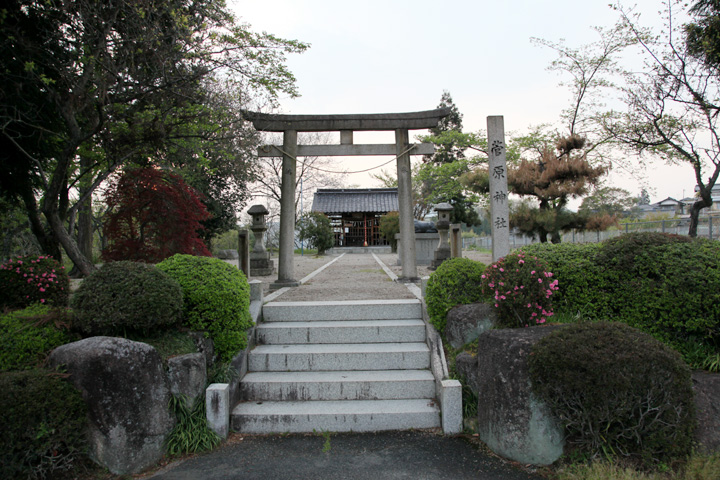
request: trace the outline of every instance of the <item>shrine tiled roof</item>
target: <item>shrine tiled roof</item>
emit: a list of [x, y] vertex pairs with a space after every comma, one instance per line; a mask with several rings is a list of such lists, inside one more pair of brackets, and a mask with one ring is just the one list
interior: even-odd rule
[[398, 201], [398, 188], [369, 188], [367, 189], [318, 189], [315, 194], [312, 207], [312, 211], [328, 214], [336, 214], [357, 212], [380, 213], [385, 213], [399, 210]]

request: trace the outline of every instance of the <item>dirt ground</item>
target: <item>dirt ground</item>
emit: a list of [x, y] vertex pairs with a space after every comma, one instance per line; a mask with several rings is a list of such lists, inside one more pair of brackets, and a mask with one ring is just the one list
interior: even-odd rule
[[[294, 255], [295, 279], [301, 280], [328, 263], [333, 263], [299, 287], [291, 289], [276, 299], [282, 301], [350, 300], [375, 299], [393, 299], [414, 298], [413, 294], [401, 283], [395, 282], [389, 277], [371, 254], [347, 254], [343, 255], [333, 254], [321, 256], [305, 255], [306, 256]], [[402, 266], [398, 265], [398, 254], [381, 254], [376, 256], [397, 276], [402, 276]], [[471, 251], [463, 252], [464, 257], [483, 262], [487, 264], [491, 263], [491, 255]], [[270, 276], [254, 276], [249, 279], [263, 281], [265, 296], [270, 293], [270, 286], [277, 278], [277, 273]], [[432, 272], [428, 266], [418, 265], [417, 272], [419, 277], [429, 276]], [[274, 258], [276, 271], [278, 258]]]

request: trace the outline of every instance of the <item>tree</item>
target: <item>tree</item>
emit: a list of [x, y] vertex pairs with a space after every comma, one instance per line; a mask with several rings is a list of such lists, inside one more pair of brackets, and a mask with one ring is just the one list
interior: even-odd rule
[[335, 238], [329, 218], [323, 214], [318, 212], [309, 212], [301, 216], [297, 224], [297, 228], [300, 238], [308, 241], [318, 250], [318, 254], [324, 254], [325, 251], [333, 247], [335, 242]]
[[390, 243], [392, 252], [397, 252], [397, 242], [396, 235], [400, 233], [399, 218], [399, 212], [393, 211], [395, 212], [389, 212], [381, 217], [380, 220], [379, 227], [381, 235]]
[[154, 168], [127, 169], [121, 176], [111, 183], [106, 195], [108, 210], [105, 231], [108, 241], [108, 247], [102, 254], [103, 258], [110, 261], [129, 260], [156, 263], [177, 253], [189, 254], [199, 256], [211, 256], [210, 252], [198, 234], [202, 229], [201, 221], [208, 219], [209, 214], [195, 191], [185, 183], [180, 176]]
[[[300, 208], [302, 202], [303, 209], [310, 209], [314, 192], [319, 188], [342, 188], [344, 182], [345, 172], [339, 169], [329, 157], [315, 157], [302, 157], [297, 160], [297, 165], [295, 187], [295, 209], [296, 221], [303, 213]], [[265, 197], [279, 207], [281, 199], [282, 175], [282, 157], [260, 157], [258, 161], [259, 165], [252, 193], [254, 197]], [[327, 135], [317, 134], [300, 134], [298, 143], [312, 145], [325, 144], [329, 142]], [[279, 216], [279, 208], [272, 208], [274, 205], [267, 205], [270, 212], [277, 211]]]
[[449, 92], [444, 90], [438, 108], [450, 108], [450, 115], [441, 120], [437, 127], [430, 129], [430, 135], [419, 137], [424, 141], [433, 142], [437, 148], [435, 154], [425, 157], [418, 171], [417, 177], [420, 182], [420, 196], [422, 203], [431, 204], [446, 202], [453, 206], [451, 221], [457, 223], [464, 223], [469, 226], [480, 225], [480, 219], [474, 207], [479, 200], [477, 196], [467, 192], [456, 180], [463, 174], [468, 172], [478, 158], [466, 159], [465, 152], [468, 148], [475, 148], [471, 141], [477, 139], [471, 134], [462, 134], [462, 117]]
[[584, 212], [590, 214], [606, 214], [611, 216], [620, 217], [630, 215], [633, 208], [637, 206], [639, 201], [639, 197], [634, 197], [626, 190], [621, 188], [604, 185], [596, 185], [592, 193], [583, 199], [579, 212]]
[[[217, 123], [206, 124], [210, 107], [203, 102], [203, 81], [226, 82], [237, 87], [247, 103], [252, 96], [263, 95], [271, 103], [280, 92], [295, 96], [294, 78], [284, 65], [285, 54], [303, 51], [308, 45], [250, 31], [247, 25], [237, 24], [220, 0], [170, 0], [162, 2], [125, 2], [8, 0], [3, 9], [1, 21], [0, 56], [4, 68], [0, 72], [0, 138], [2, 142], [2, 195], [23, 203], [38, 241], [45, 252], [59, 256], [61, 246], [84, 275], [95, 269], [68, 230], [67, 221], [114, 171], [132, 159], [165, 155], [168, 138], [187, 139], [187, 146], [194, 144], [195, 154], [202, 158], [203, 140], [197, 133], [217, 128]], [[83, 164], [83, 150], [96, 153]], [[73, 200], [72, 195], [81, 184], [87, 187]]]
[[565, 230], [583, 228], [586, 222], [581, 216], [567, 210], [567, 204], [570, 199], [580, 197], [588, 193], [590, 188], [598, 182], [600, 177], [606, 173], [605, 167], [592, 167], [583, 154], [575, 153], [582, 150], [586, 141], [581, 137], [575, 135], [558, 139], [554, 150], [545, 147], [537, 161], [521, 160], [517, 168], [508, 168], [508, 186], [513, 193], [525, 197], [534, 197], [538, 203], [538, 208], [526, 210], [521, 220], [510, 221], [516, 224], [522, 223], [526, 225], [524, 232], [537, 234], [541, 242], [546, 242], [549, 234], [553, 243], [560, 243], [560, 232]]
[[[603, 41], [607, 43], [613, 38], [618, 39], [619, 48], [612, 53], [613, 59], [622, 51], [635, 46], [644, 61], [643, 66], [617, 66], [613, 71], [613, 83], [609, 84], [624, 106], [623, 110], [605, 110], [603, 106], [594, 106], [594, 122], [615, 145], [643, 158], [661, 159], [670, 164], [686, 164], [693, 168], [698, 194], [697, 199], [690, 208], [689, 236], [696, 236], [700, 210], [712, 206], [711, 191], [720, 174], [720, 134], [718, 126], [720, 87], [717, 54], [720, 50], [716, 27], [720, 12], [720, 5], [711, 0], [699, 0], [687, 11], [696, 21], [686, 25], [677, 25], [678, 9], [687, 8], [684, 4], [668, 0], [666, 4], [666, 26], [659, 35], [641, 25], [637, 16], [620, 6], [615, 6], [621, 17], [611, 34], [603, 33]], [[579, 65], [588, 66], [586, 59], [576, 59]], [[623, 56], [637, 58], [637, 54]]]

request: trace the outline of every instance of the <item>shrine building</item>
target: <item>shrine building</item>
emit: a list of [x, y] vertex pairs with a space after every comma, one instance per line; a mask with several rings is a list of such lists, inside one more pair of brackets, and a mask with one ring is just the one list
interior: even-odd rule
[[388, 241], [381, 236], [379, 226], [381, 217], [389, 212], [395, 212], [399, 211], [398, 188], [367, 188], [365, 189], [318, 189], [314, 195], [312, 211], [325, 214], [330, 220], [335, 236], [335, 247], [347, 247], [380, 246], [389, 245]]

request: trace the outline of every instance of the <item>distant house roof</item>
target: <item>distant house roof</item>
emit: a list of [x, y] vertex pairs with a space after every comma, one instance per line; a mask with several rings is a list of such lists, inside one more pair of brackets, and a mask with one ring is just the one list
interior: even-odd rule
[[655, 206], [660, 206], [658, 207], [665, 206], [676, 206], [683, 203], [671, 197], [667, 197], [666, 199], [659, 201], [652, 205]]
[[318, 189], [314, 196], [312, 211], [328, 214], [350, 213], [355, 212], [380, 213], [385, 213], [399, 210], [398, 201], [398, 188], [371, 188], [369, 189]]

